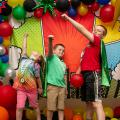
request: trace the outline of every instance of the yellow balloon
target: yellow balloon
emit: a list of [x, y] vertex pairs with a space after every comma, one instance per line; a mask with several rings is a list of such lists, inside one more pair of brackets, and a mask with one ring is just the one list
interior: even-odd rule
[[110, 120], [119, 120], [117, 118], [113, 118]]
[[14, 7], [18, 5], [19, 4], [19, 0], [8, 0], [7, 3], [9, 6]]
[[18, 1], [19, 5], [23, 6], [24, 0], [20, 0]]
[[86, 15], [88, 13], [88, 9], [86, 5], [82, 4], [78, 7], [78, 13], [82, 16]]
[[84, 111], [82, 108], [77, 108], [73, 110], [74, 115], [75, 114], [79, 114], [83, 115]]
[[111, 5], [115, 6], [116, 0], [111, 0]]
[[[95, 112], [93, 114], [93, 120], [97, 120], [97, 116]], [[86, 120], [86, 112], [84, 112], [83, 116], [83, 120]]]
[[27, 119], [32, 120], [36, 120], [37, 116], [35, 111], [30, 109], [26, 109], [26, 110], [25, 114]]
[[106, 117], [113, 118], [113, 112], [112, 108], [108, 107], [105, 107], [104, 109], [105, 115]]

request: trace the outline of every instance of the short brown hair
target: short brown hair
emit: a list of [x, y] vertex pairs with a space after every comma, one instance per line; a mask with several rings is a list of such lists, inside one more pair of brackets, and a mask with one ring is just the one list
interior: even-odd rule
[[62, 46], [64, 48], [66, 47], [64, 45], [60, 43], [61, 44], [55, 44], [53, 48], [55, 50], [58, 46]]
[[102, 27], [104, 30], [103, 35], [106, 36], [107, 32], [106, 26], [105, 28], [103, 25], [96, 25]]

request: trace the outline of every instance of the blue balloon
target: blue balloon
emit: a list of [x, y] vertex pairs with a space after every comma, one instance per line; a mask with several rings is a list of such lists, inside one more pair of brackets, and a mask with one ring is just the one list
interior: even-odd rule
[[71, 17], [75, 17], [77, 15], [77, 11], [71, 6], [72, 7], [69, 7], [68, 11], [68, 15]]
[[1, 15], [0, 16], [0, 24], [3, 20], [3, 19]]
[[0, 36], [0, 43], [1, 45], [3, 41], [3, 37]]
[[5, 56], [1, 56], [0, 58], [3, 63], [7, 63], [9, 60], [9, 56], [7, 55], [3, 55]]
[[97, 0], [99, 4], [104, 5], [108, 4], [110, 1], [111, 0]]

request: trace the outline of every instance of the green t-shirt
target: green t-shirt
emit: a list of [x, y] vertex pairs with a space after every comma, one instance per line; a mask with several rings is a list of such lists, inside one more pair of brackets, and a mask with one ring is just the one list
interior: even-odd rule
[[47, 72], [46, 77], [47, 83], [53, 85], [61, 87], [66, 87], [66, 83], [65, 82], [64, 77], [66, 70], [66, 66], [64, 62], [60, 60], [58, 56], [56, 55], [52, 55], [51, 57], [47, 57]]

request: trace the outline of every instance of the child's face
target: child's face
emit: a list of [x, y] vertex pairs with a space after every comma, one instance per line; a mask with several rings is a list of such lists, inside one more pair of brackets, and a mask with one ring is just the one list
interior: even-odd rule
[[104, 33], [105, 31], [103, 27], [101, 26], [95, 26], [93, 30], [93, 33], [96, 35], [100, 36], [100, 38], [103, 38], [104, 37]]
[[61, 58], [62, 56], [63, 58], [64, 52], [64, 47], [62, 46], [57, 46], [57, 48], [53, 50], [53, 53], [57, 55], [57, 56]]
[[33, 51], [31, 55], [31, 59], [33, 56], [33, 58], [36, 62], [40, 60], [40, 54], [38, 52], [34, 51]]

